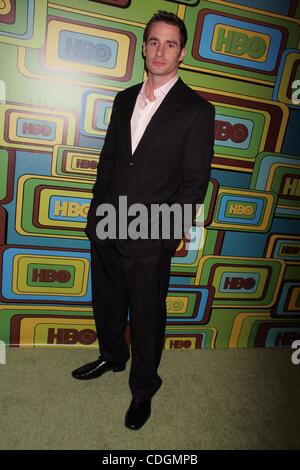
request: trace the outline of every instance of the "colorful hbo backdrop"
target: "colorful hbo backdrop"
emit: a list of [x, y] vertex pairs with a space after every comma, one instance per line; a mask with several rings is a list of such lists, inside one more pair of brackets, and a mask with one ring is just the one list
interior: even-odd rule
[[52, 0], [0, 0], [1, 103], [0, 108], [0, 340], [15, 346], [98, 347], [92, 313], [89, 244], [84, 231], [97, 166], [116, 92], [144, 80], [144, 66], [141, 50], [144, 25], [158, 8], [174, 12], [184, 19], [189, 33], [186, 59], [180, 68], [181, 78], [198, 93], [216, 106], [215, 144], [211, 178], [204, 206], [204, 229], [198, 228], [199, 250], [189, 250], [188, 244], [181, 243], [173, 260], [167, 304], [168, 317], [165, 348], [225, 348], [285, 346], [300, 337], [300, 241], [298, 220], [300, 191], [299, 172], [300, 54], [300, 8], [297, 0], [179, 0]]

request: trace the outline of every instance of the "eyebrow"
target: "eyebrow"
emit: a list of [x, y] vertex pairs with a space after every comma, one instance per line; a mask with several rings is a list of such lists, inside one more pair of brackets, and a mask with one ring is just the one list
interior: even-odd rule
[[[178, 42], [175, 40], [166, 40], [166, 43], [170, 43], [173, 44], [178, 45]], [[159, 41], [159, 39], [155, 37], [152, 37], [152, 36], [148, 38], [148, 41], [155, 40], [155, 41]]]

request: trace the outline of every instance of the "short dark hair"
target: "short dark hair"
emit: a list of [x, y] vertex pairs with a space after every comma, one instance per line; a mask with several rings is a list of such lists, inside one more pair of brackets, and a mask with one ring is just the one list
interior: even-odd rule
[[147, 24], [144, 31], [143, 40], [146, 43], [148, 39], [151, 26], [155, 22], [164, 22], [168, 24], [173, 25], [178, 27], [180, 32], [180, 43], [181, 49], [185, 47], [188, 38], [187, 31], [186, 27], [182, 19], [176, 15], [170, 12], [160, 10], [154, 14]]

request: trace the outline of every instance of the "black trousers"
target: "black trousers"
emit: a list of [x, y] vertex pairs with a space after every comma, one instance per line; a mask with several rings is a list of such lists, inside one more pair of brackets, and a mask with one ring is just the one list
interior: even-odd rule
[[131, 366], [129, 378], [129, 384], [133, 398], [144, 399], [151, 398], [161, 386], [162, 381], [157, 372], [161, 357], [164, 341], [166, 321], [166, 300], [169, 282], [171, 258], [171, 254], [164, 249], [159, 253], [152, 255], [136, 257], [126, 257], [120, 254], [114, 241], [110, 241], [104, 245], [91, 244], [92, 288], [94, 313], [100, 348], [100, 353], [104, 360], [120, 363], [125, 363], [130, 357], [129, 349], [124, 335], [129, 309], [130, 313], [131, 335]]

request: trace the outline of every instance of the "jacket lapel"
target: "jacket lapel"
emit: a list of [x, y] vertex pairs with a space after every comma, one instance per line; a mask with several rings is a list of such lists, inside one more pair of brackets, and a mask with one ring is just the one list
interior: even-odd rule
[[126, 146], [127, 144], [129, 154], [132, 155], [132, 151], [131, 132], [131, 127], [130, 123], [137, 97], [143, 84], [141, 83], [132, 89], [132, 92], [129, 97], [127, 104], [127, 108], [125, 111], [124, 122], [126, 126]]
[[[134, 154], [135, 159], [143, 146], [148, 140], [153, 138], [157, 132], [158, 134], [160, 129], [168, 120], [169, 116], [173, 114], [180, 105], [181, 98], [181, 94], [182, 86], [185, 86], [180, 77], [178, 80], [168, 93], [159, 107], [152, 117], [140, 141], [135, 150]], [[131, 140], [130, 119], [129, 121], [129, 126], [130, 148], [131, 150]], [[133, 111], [134, 105], [132, 106], [131, 116]]]

